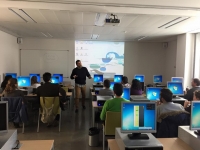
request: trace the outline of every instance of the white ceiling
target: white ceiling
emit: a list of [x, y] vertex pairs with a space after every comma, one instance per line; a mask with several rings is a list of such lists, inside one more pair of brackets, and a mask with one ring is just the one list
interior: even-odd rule
[[10, 7], [9, 8], [17, 9], [21, 9], [37, 22], [26, 22], [18, 16], [11, 11], [6, 7], [0, 7], [0, 29], [17, 37], [36, 38], [48, 38], [69, 39], [73, 39], [90, 40], [92, 34], [100, 34], [98, 40], [107, 40], [128, 41], [132, 41], [143, 36], [147, 37], [141, 41], [164, 41], [176, 35], [189, 32], [200, 28], [200, 16], [189, 16], [190, 18], [171, 27], [167, 28], [157, 28], [160, 26], [179, 17], [183, 17], [179, 20], [183, 20], [184, 18], [188, 18], [188, 15], [183, 16], [181, 15], [164, 15], [146, 14], [116, 13], [122, 22], [117, 26], [107, 26], [99, 27], [94, 25], [95, 17], [97, 12], [89, 10], [81, 11], [58, 10], [50, 9], [44, 9], [28, 8], [24, 6], [16, 8]]

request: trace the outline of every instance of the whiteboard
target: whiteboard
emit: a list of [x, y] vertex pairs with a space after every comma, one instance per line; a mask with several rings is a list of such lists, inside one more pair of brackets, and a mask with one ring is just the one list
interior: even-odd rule
[[64, 77], [68, 77], [68, 64], [69, 64], [68, 60], [69, 51], [67, 50], [26, 50], [21, 50], [21, 75], [29, 75], [29, 73], [39, 73], [42, 75], [46, 72], [63, 74]]

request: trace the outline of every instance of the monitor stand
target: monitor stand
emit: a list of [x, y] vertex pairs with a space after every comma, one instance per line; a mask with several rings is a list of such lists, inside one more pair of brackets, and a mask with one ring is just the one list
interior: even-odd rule
[[194, 131], [195, 134], [199, 136], [200, 136], [200, 130], [196, 130], [198, 131]]
[[148, 140], [149, 138], [147, 134], [135, 133], [131, 133], [133, 134], [128, 134], [129, 139], [132, 140]]
[[177, 96], [173, 96], [173, 99], [181, 99], [181, 97]]

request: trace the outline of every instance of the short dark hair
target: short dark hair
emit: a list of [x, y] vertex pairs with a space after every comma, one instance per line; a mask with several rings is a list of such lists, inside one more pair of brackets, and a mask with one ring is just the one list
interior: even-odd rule
[[43, 79], [45, 82], [49, 82], [51, 79], [51, 73], [47, 72], [43, 74]]
[[194, 94], [196, 97], [197, 98], [200, 100], [200, 90], [196, 90], [194, 93]]
[[106, 88], [110, 88], [110, 80], [106, 79], [105, 81], [104, 79], [104, 85]]
[[118, 96], [121, 96], [123, 93], [123, 87], [121, 83], [115, 83], [113, 89], [114, 93]]
[[162, 98], [167, 102], [172, 102], [173, 93], [168, 89], [161, 89], [160, 96]]
[[80, 60], [76, 60], [76, 66], [78, 62], [82, 62]]
[[122, 81], [124, 84], [128, 83], [128, 78], [125, 76], [122, 77]]
[[131, 89], [138, 90], [142, 90], [141, 82], [139, 80], [135, 79], [133, 79], [132, 82]]
[[194, 84], [195, 82], [197, 86], [200, 86], [200, 80], [198, 78], [194, 78], [193, 80]]
[[7, 81], [13, 77], [10, 75], [6, 75], [4, 80]]

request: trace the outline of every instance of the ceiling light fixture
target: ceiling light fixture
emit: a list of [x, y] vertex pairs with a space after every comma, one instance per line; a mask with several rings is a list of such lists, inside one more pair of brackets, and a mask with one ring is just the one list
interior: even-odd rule
[[52, 39], [53, 36], [47, 32], [47, 33]]
[[40, 33], [46, 37], [49, 37], [44, 33], [42, 32]]
[[143, 37], [139, 37], [137, 40], [139, 41], [146, 38], [146, 36], [141, 36]]
[[166, 27], [164, 28], [166, 29], [175, 25], [189, 19], [191, 17], [187, 17], [189, 18], [186, 18], [173, 24]]
[[176, 18], [158, 27], [159, 28], [161, 28], [177, 20], [181, 19], [181, 17], [177, 17], [179, 18]]

